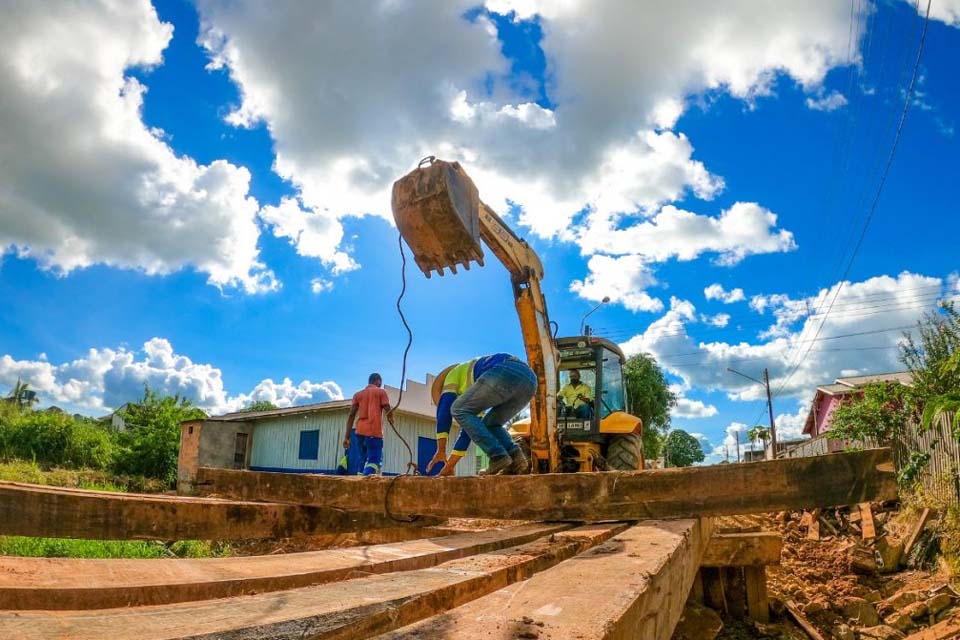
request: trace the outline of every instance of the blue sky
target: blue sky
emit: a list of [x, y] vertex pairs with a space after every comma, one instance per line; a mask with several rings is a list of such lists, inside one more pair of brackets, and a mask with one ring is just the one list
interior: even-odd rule
[[[632, 352], [649, 351], [661, 359], [682, 399], [673, 424], [700, 435], [715, 461], [734, 432], [762, 417], [761, 389], [725, 372], [728, 365], [755, 376], [768, 366], [776, 389], [775, 411], [785, 434], [797, 433], [813, 388], [836, 377], [896, 369], [896, 327], [909, 325], [941, 299], [957, 295], [957, 136], [960, 102], [954, 65], [960, 51], [960, 4], [934, 2], [912, 100], [892, 167], [859, 251], [850, 259], [890, 152], [917, 53], [924, 8], [903, 2], [762, 4], [732, 2], [709, 12], [684, 2], [657, 16], [643, 5], [511, 2], [449, 3], [428, 15], [414, 3], [301, 5], [170, 1], [51, 13], [22, 3], [0, 31], [5, 63], [0, 70], [0, 130], [0, 143], [0, 383], [0, 390], [22, 376], [50, 403], [97, 415], [136, 395], [144, 384], [187, 395], [210, 411], [226, 411], [258, 398], [294, 405], [352, 393], [373, 369], [397, 385], [405, 334], [393, 307], [401, 283], [396, 231], [389, 219], [389, 186], [427, 153], [461, 161], [489, 202], [536, 248], [545, 264], [548, 307], [562, 334], [575, 334], [581, 317], [606, 294], [614, 299], [591, 318], [594, 327]], [[451, 362], [494, 351], [523, 352], [506, 271], [490, 259], [486, 268], [428, 281], [411, 264], [404, 306], [415, 333], [409, 373], [418, 380]]]

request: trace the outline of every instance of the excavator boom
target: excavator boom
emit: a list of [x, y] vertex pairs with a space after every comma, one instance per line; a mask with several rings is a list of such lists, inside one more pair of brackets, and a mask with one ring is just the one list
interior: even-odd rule
[[524, 240], [518, 237], [494, 211], [480, 200], [478, 190], [459, 164], [440, 161], [431, 156], [420, 163], [419, 167], [393, 184], [392, 205], [395, 221], [402, 236], [413, 252], [415, 261], [428, 278], [435, 270], [442, 276], [448, 267], [455, 274], [459, 265], [469, 270], [471, 260], [483, 265], [482, 240], [510, 273], [516, 307], [528, 362], [538, 378], [538, 389], [531, 403], [531, 451], [534, 471], [557, 471], [560, 458], [556, 439], [557, 373], [558, 354], [550, 329], [550, 321], [540, 283], [543, 276], [543, 266], [538, 256]]

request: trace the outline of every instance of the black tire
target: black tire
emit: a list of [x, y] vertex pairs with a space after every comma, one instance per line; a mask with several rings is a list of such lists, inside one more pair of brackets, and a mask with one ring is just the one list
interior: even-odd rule
[[642, 440], [640, 434], [632, 433], [612, 437], [609, 442], [605, 459], [609, 470], [622, 471], [634, 471], [639, 470], [642, 458]]

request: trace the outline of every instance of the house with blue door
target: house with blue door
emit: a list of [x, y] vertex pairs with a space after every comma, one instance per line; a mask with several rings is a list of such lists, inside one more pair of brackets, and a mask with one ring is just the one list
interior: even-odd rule
[[[181, 443], [178, 470], [178, 484], [182, 492], [190, 494], [198, 467], [211, 467], [273, 472], [334, 474], [343, 455], [342, 440], [351, 403], [348, 399], [256, 412], [235, 413], [184, 422], [181, 426]], [[430, 396], [431, 376], [424, 383], [408, 381], [400, 404], [395, 413], [396, 428], [411, 448], [414, 461], [422, 471], [436, 450], [435, 406]], [[405, 473], [411, 454], [385, 421], [383, 473], [388, 476]], [[457, 465], [456, 475], [474, 475], [478, 470], [476, 447], [471, 445], [466, 458]], [[351, 446], [348, 452], [348, 473], [355, 474], [362, 468], [356, 446]], [[399, 395], [399, 389], [385, 385], [391, 403], [395, 404]]]

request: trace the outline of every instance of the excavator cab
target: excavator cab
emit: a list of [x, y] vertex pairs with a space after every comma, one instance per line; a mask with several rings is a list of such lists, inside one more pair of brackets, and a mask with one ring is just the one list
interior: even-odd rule
[[558, 376], [558, 388], [562, 391], [568, 383], [571, 371], [578, 371], [582, 382], [590, 387], [592, 398], [590, 410], [569, 406], [563, 401], [562, 394], [558, 394], [557, 433], [561, 456], [560, 471], [625, 470], [637, 470], [643, 467], [641, 438], [642, 426], [639, 420], [627, 413], [622, 368], [626, 359], [617, 344], [603, 338], [588, 336], [555, 339], [559, 357]]

